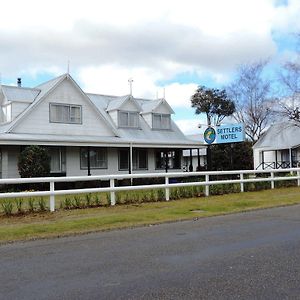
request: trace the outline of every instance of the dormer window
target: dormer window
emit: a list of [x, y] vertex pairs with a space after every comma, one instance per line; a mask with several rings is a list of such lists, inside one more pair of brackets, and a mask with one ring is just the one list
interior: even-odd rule
[[50, 122], [56, 123], [77, 124], [82, 124], [82, 107], [79, 105], [62, 104], [54, 103], [50, 103]]
[[138, 112], [118, 111], [119, 121], [119, 127], [137, 128], [139, 127], [139, 116]]
[[153, 123], [153, 129], [164, 130], [170, 130], [171, 128], [171, 119], [170, 114], [162, 114], [154, 113], [153, 116], [153, 120], [152, 125]]

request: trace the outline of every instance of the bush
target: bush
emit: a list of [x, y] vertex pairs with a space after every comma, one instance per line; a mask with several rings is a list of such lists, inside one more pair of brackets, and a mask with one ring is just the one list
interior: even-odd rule
[[8, 216], [10, 216], [12, 214], [13, 208], [13, 203], [11, 199], [6, 199], [8, 200], [4, 200], [1, 204], [2, 207], [5, 215]]
[[29, 212], [34, 212], [35, 208], [35, 199], [33, 198], [29, 198], [28, 201]]
[[42, 211], [43, 212], [47, 210], [46, 206], [46, 202], [44, 198], [42, 197], [40, 197], [38, 201], [39, 211]]
[[17, 211], [19, 214], [23, 213], [23, 207], [22, 209], [23, 205], [23, 198], [16, 198], [15, 201], [16, 206], [17, 210]]
[[18, 165], [19, 172], [21, 177], [27, 177], [25, 178], [36, 177], [45, 177], [50, 175], [50, 156], [46, 148], [35, 145], [26, 147], [20, 154]]

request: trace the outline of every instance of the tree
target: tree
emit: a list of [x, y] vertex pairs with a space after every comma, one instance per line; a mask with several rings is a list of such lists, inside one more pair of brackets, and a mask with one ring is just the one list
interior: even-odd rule
[[220, 124], [223, 119], [228, 116], [232, 115], [235, 110], [235, 105], [232, 100], [228, 99], [227, 94], [225, 90], [213, 89], [207, 88], [204, 86], [199, 86], [196, 91], [194, 95], [192, 95], [191, 99], [192, 107], [196, 109], [195, 113], [197, 114], [206, 113], [207, 123], [208, 126]]
[[25, 178], [36, 177], [45, 177], [50, 175], [50, 157], [48, 152], [46, 148], [36, 145], [32, 145], [27, 147], [20, 153], [18, 165], [19, 172], [21, 177], [27, 177]]
[[282, 93], [281, 98], [279, 102], [279, 107], [276, 112], [280, 115], [288, 119], [296, 121], [296, 124], [300, 122], [300, 63], [296, 60], [287, 62], [283, 65], [281, 70], [279, 73], [279, 82], [282, 89]]
[[235, 120], [244, 124], [245, 128], [245, 132], [252, 142], [256, 141], [262, 134], [268, 125], [273, 114], [272, 108], [273, 102], [270, 98], [271, 82], [263, 77], [263, 72], [266, 66], [267, 62], [258, 62], [260, 63], [247, 64], [239, 67], [236, 78], [226, 89], [227, 93], [235, 102], [236, 106], [236, 110], [233, 116]]
[[[195, 113], [198, 114], [205, 113], [207, 120], [207, 125], [210, 126], [215, 125], [219, 125], [224, 118], [229, 116], [233, 114], [235, 110], [235, 103], [227, 97], [227, 94], [225, 90], [211, 89], [207, 88], [204, 86], [199, 86], [195, 93], [191, 98], [192, 107], [196, 109]], [[211, 170], [212, 161], [211, 156], [211, 149], [209, 144], [207, 150], [207, 169]]]

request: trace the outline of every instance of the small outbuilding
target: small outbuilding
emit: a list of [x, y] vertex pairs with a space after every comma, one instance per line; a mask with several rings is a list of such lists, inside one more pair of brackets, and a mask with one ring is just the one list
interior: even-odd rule
[[254, 169], [282, 169], [296, 167], [300, 167], [300, 121], [299, 123], [292, 121], [285, 121], [287, 122], [278, 123], [270, 126], [270, 127], [256, 143], [253, 147], [254, 163]]

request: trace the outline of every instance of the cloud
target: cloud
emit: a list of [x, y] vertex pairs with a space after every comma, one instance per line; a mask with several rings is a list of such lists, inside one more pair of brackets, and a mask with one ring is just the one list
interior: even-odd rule
[[[240, 64], [251, 61], [266, 59], [275, 55], [277, 48], [272, 36], [273, 29], [285, 31], [292, 27], [300, 29], [298, 17], [300, 9], [299, 1], [291, 0], [285, 5], [279, 5], [277, 0], [226, 0], [193, 0], [179, 1], [163, 0], [144, 1], [132, 0], [124, 1], [116, 0], [106, 1], [86, 0], [84, 3], [54, 0], [50, 2], [44, 1], [41, 8], [41, 2], [36, 0], [12, 2], [6, 1], [1, 6], [2, 13], [0, 24], [0, 58], [0, 71], [3, 77], [16, 77], [21, 73], [33, 76], [46, 71], [55, 75], [66, 72], [67, 61], [71, 60], [71, 74], [78, 78], [84, 89], [93, 92], [116, 94], [128, 94], [128, 77], [134, 77], [134, 95], [155, 98], [158, 89], [161, 94], [161, 88], [156, 82], [161, 81], [168, 82], [178, 74], [186, 72], [210, 76], [220, 83], [228, 80], [227, 74]], [[175, 82], [166, 86], [167, 100], [175, 107], [185, 106], [187, 97], [195, 90], [195, 84]]]
[[198, 134], [203, 133], [203, 129], [202, 128], [198, 128], [199, 123], [201, 123], [201, 119], [199, 118], [197, 119], [189, 119], [177, 120], [175, 121], [177, 125], [181, 130], [184, 134], [189, 135], [194, 134]]
[[156, 84], [155, 81], [157, 78], [162, 79], [163, 75], [154, 71], [150, 68], [133, 68], [131, 69], [123, 68], [113, 65], [108, 65], [97, 68], [96, 67], [84, 68], [80, 71], [78, 77], [82, 85], [82, 87], [85, 91], [94, 93], [124, 95], [129, 94], [129, 88], [128, 79], [133, 78], [133, 95], [136, 97], [141, 97], [153, 99], [163, 97], [164, 94], [163, 89], [165, 89], [165, 96], [169, 104], [174, 108], [183, 107], [190, 107], [190, 97], [195, 92], [197, 85], [192, 83], [188, 84], [173, 83], [165, 85], [164, 88]]

